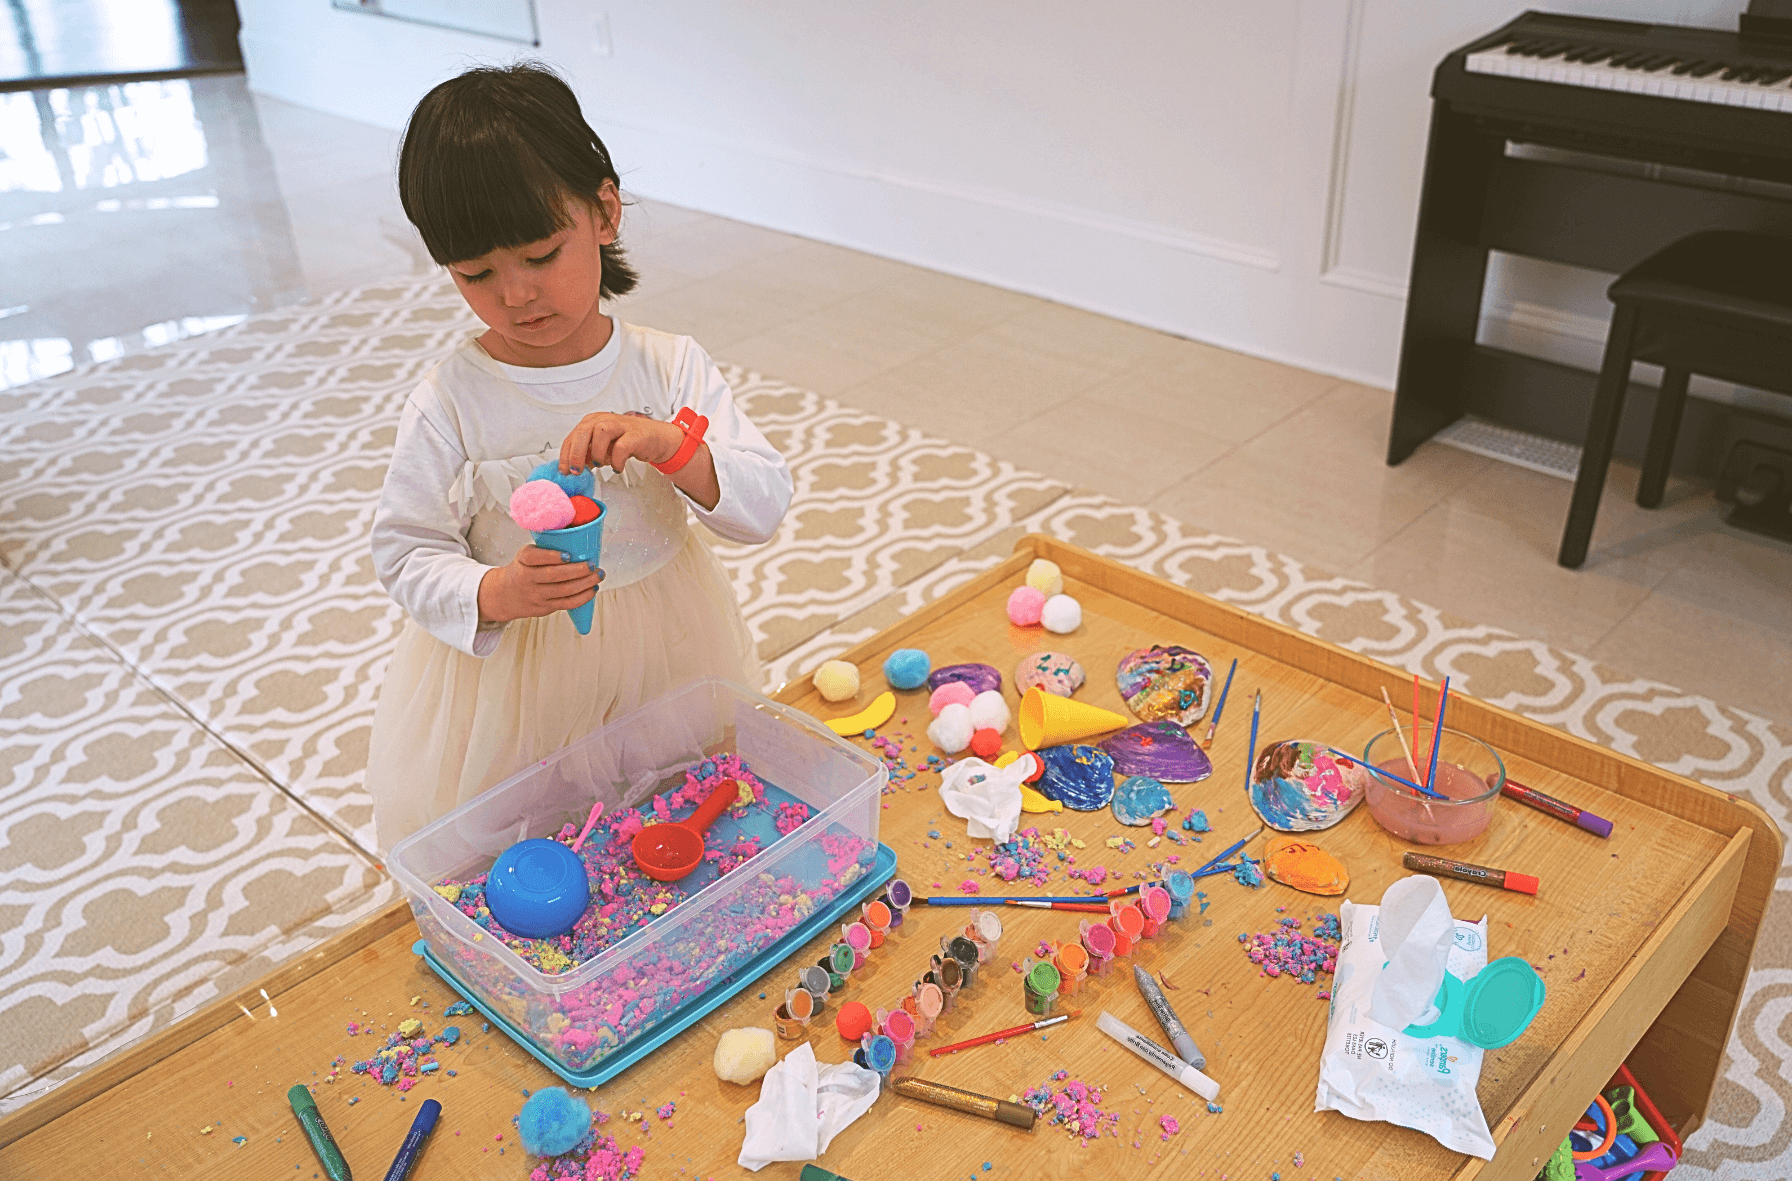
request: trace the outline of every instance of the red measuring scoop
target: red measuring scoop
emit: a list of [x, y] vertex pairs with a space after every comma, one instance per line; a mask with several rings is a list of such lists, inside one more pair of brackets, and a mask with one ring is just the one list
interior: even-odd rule
[[640, 872], [658, 881], [677, 881], [693, 872], [702, 861], [705, 852], [703, 836], [710, 825], [739, 795], [738, 783], [731, 779], [722, 781], [691, 816], [681, 821], [655, 824], [644, 827], [632, 840], [631, 850]]

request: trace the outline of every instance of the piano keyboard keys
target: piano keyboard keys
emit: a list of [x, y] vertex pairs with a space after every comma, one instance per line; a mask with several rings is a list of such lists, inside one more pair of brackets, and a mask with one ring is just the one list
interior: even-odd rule
[[1646, 50], [1621, 50], [1538, 39], [1520, 40], [1468, 55], [1464, 64], [1467, 71], [1557, 84], [1627, 92], [1680, 100], [1792, 113], [1792, 66], [1701, 59], [1687, 60], [1677, 55]]

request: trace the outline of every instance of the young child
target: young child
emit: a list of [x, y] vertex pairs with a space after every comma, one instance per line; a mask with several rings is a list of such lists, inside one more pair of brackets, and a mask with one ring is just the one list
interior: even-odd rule
[[[746, 544], [769, 540], [788, 507], [794, 487], [784, 460], [737, 408], [718, 368], [693, 340], [624, 324], [599, 308], [638, 282], [617, 243], [622, 210], [616, 170], [565, 81], [539, 65], [473, 69], [427, 93], [412, 115], [400, 150], [401, 203], [436, 262], [444, 265], [486, 331], [464, 342], [425, 377], [404, 407], [371, 538], [377, 576], [408, 617], [380, 690], [367, 776], [381, 849], [619, 714], [703, 676], [717, 675], [759, 688], [760, 673], [747, 628], [723, 568], [687, 520], [687, 510], [716, 534]], [[508, 516], [509, 496], [537, 465], [553, 459], [562, 473], [594, 468], [606, 513], [599, 570], [538, 546]], [[596, 597], [590, 634], [581, 637], [566, 612]], [[672, 421], [686, 407], [709, 421], [700, 438], [691, 415]]]

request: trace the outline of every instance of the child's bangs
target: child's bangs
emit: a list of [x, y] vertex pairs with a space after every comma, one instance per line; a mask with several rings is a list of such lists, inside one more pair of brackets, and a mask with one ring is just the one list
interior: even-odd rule
[[415, 223], [434, 262], [444, 265], [480, 257], [495, 249], [518, 247], [550, 237], [571, 225], [567, 212], [569, 192], [540, 156], [499, 127], [484, 128], [485, 134], [463, 138], [447, 136], [417, 153], [412, 162], [416, 171], [402, 188], [407, 215]]

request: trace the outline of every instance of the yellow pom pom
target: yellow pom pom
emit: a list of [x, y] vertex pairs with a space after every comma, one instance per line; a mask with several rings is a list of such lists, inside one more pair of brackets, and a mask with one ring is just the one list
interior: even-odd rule
[[1048, 597], [1063, 593], [1063, 578], [1059, 565], [1049, 560], [1036, 558], [1029, 567], [1025, 579], [1026, 584], [1040, 591]]
[[859, 672], [855, 665], [844, 661], [833, 660], [823, 663], [813, 675], [813, 681], [818, 692], [826, 701], [835, 702], [848, 700], [857, 696], [860, 686]]

